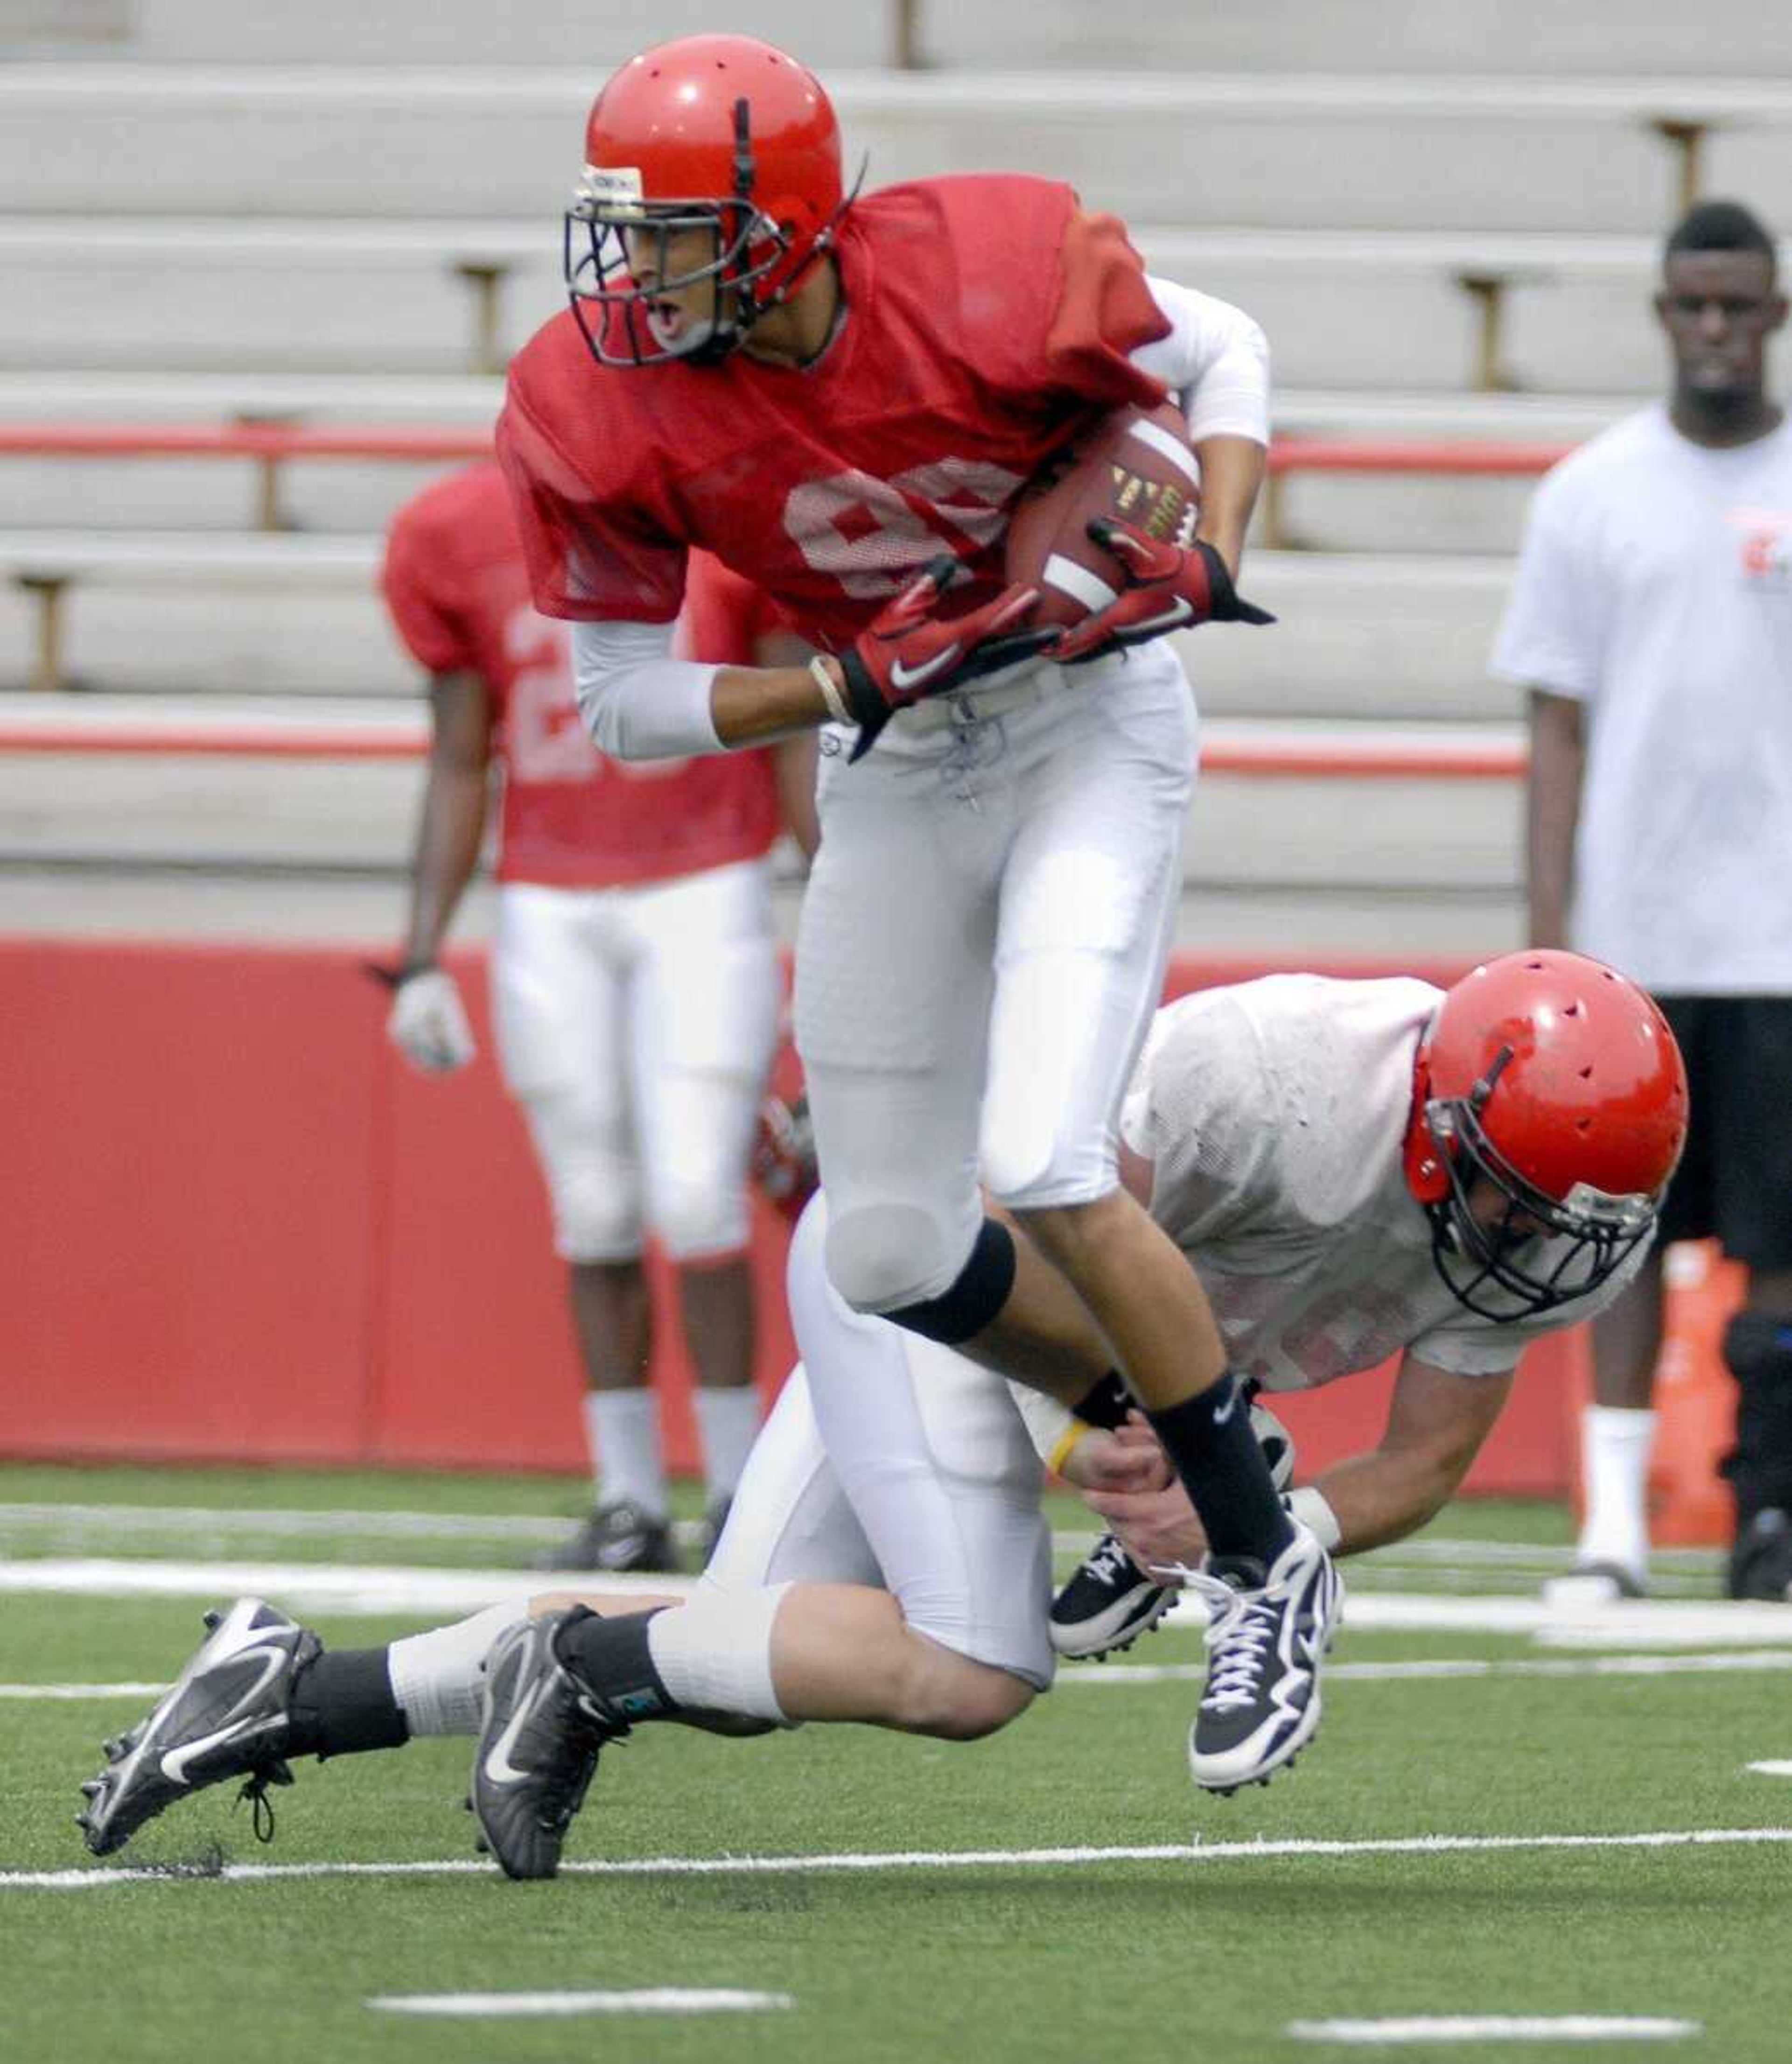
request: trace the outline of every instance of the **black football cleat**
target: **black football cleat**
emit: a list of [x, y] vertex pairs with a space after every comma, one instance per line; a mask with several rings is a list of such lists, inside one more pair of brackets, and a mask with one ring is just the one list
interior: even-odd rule
[[245, 1597], [224, 1611], [205, 1615], [209, 1636], [184, 1667], [175, 1683], [143, 1721], [105, 1744], [108, 1766], [81, 1788], [90, 1802], [78, 1820], [90, 1850], [98, 1856], [115, 1852], [140, 1827], [177, 1800], [227, 1780], [244, 1777], [244, 1793], [256, 1806], [257, 1833], [272, 1831], [266, 1789], [293, 1782], [283, 1753], [288, 1737], [292, 1689], [298, 1671], [322, 1651], [319, 1638], [261, 1600]]
[[1258, 1565], [1208, 1564], [1186, 1574], [1187, 1583], [1209, 1608], [1207, 1682], [1189, 1739], [1190, 1767], [1196, 1784], [1222, 1796], [1268, 1776], [1291, 1763], [1317, 1731], [1321, 1715], [1319, 1672], [1324, 1655], [1343, 1616], [1343, 1587], [1331, 1557], [1309, 1530], [1297, 1524], [1295, 1538], [1265, 1573]]
[[[1161, 1583], [1136, 1562], [1114, 1535], [1105, 1533], [1055, 1596], [1049, 1614], [1050, 1640], [1057, 1655], [1076, 1659], [1096, 1659], [1126, 1649], [1158, 1624], [1175, 1602], [1175, 1586]], [[1294, 1442], [1287, 1428], [1270, 1409], [1254, 1401], [1250, 1409], [1251, 1425], [1261, 1446], [1277, 1493], [1286, 1494], [1291, 1482], [1295, 1458]]]
[[619, 1501], [597, 1506], [564, 1542], [530, 1558], [529, 1567], [539, 1570], [604, 1572], [608, 1574], [676, 1573], [679, 1563], [667, 1520], [649, 1514], [627, 1501]]
[[557, 1874], [565, 1836], [586, 1796], [602, 1747], [630, 1733], [626, 1722], [608, 1711], [556, 1654], [555, 1637], [564, 1625], [585, 1614], [578, 1609], [519, 1622], [498, 1637], [486, 1659], [482, 1723], [468, 1802], [480, 1828], [479, 1849], [493, 1856], [509, 1877], [520, 1880], [548, 1878]]
[[1757, 1511], [1739, 1531], [1730, 1560], [1726, 1586], [1732, 1599], [1792, 1602], [1792, 1514], [1777, 1506]]
[[1049, 1617], [1051, 1645], [1057, 1655], [1092, 1660], [1126, 1649], [1160, 1621], [1174, 1602], [1176, 1593], [1142, 1569], [1113, 1534], [1104, 1534], [1053, 1598]]

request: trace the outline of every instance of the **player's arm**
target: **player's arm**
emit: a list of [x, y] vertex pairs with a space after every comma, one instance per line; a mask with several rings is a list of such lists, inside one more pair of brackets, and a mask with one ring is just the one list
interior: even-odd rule
[[[1511, 1373], [1464, 1376], [1439, 1369], [1408, 1353], [1403, 1357], [1382, 1438], [1376, 1448], [1342, 1460], [1290, 1494], [1291, 1508], [1338, 1554], [1348, 1555], [1404, 1538], [1429, 1522], [1452, 1497], [1502, 1409], [1511, 1388]], [[1135, 1561], [1146, 1569], [1195, 1564], [1206, 1549], [1205, 1537], [1179, 1483], [1150, 1492], [1094, 1490], [1085, 1500], [1120, 1538]]]
[[[1407, 1352], [1402, 1361], [1382, 1438], [1375, 1449], [1344, 1459], [1319, 1474], [1309, 1487], [1335, 1517], [1339, 1538], [1336, 1553], [1355, 1553], [1404, 1538], [1429, 1522], [1453, 1497], [1505, 1404], [1512, 1387], [1512, 1373], [1468, 1376], [1440, 1369]], [[1304, 1495], [1298, 1489], [1293, 1496], [1298, 1512]]]
[[1268, 343], [1260, 326], [1242, 310], [1210, 295], [1151, 276], [1146, 283], [1169, 329], [1167, 335], [1134, 351], [1133, 362], [1169, 386], [1188, 419], [1190, 440], [1202, 466], [1201, 510], [1196, 538], [1214, 546], [1234, 578], [1238, 572], [1247, 527], [1265, 475], [1269, 435], [1270, 358]]
[[484, 683], [472, 673], [460, 671], [433, 676], [429, 690], [433, 729], [425, 782], [413, 844], [408, 917], [401, 966], [405, 972], [433, 966], [461, 897], [477, 863], [488, 805], [493, 723], [491, 697]]
[[1542, 947], [1563, 947], [1568, 945], [1568, 913], [1572, 893], [1574, 853], [1585, 758], [1581, 703], [1575, 699], [1532, 687], [1528, 695], [1530, 762], [1527, 805], [1527, 881], [1530, 945]]

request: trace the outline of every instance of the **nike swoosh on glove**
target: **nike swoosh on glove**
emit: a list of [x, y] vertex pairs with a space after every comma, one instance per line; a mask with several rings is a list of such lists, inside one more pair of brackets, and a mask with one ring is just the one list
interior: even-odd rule
[[1061, 664], [1077, 663], [1154, 639], [1178, 629], [1211, 621], [1234, 621], [1261, 625], [1275, 622], [1273, 615], [1238, 598], [1222, 557], [1211, 544], [1198, 540], [1186, 550], [1150, 536], [1130, 522], [1097, 518], [1086, 526], [1088, 537], [1118, 562], [1126, 583], [1116, 600], [1068, 631], [1045, 655]]
[[932, 613], [940, 598], [963, 573], [957, 561], [942, 554], [891, 603], [840, 658], [846, 699], [860, 731], [850, 760], [855, 762], [868, 752], [896, 711], [1029, 658], [1050, 643], [1052, 631], [1018, 630], [1038, 602], [1037, 589], [1016, 585], [980, 608], [954, 619], [940, 619]]

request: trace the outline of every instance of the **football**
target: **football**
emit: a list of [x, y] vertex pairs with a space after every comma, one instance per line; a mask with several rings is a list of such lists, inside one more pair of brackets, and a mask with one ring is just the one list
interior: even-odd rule
[[1191, 542], [1198, 513], [1199, 463], [1190, 445], [1185, 418], [1172, 402], [1150, 410], [1129, 406], [1105, 415], [1066, 445], [1024, 489], [1011, 519], [1006, 540], [1005, 579], [1039, 588], [1041, 598], [1031, 623], [1069, 627], [1114, 599], [1121, 583], [1117, 561], [1088, 536], [1088, 525], [1097, 518], [1124, 518], [1149, 534], [1185, 546]]

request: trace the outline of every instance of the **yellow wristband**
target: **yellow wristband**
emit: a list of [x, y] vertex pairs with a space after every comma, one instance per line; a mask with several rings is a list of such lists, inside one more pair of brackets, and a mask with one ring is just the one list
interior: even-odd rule
[[1084, 1435], [1091, 1430], [1088, 1425], [1073, 1416], [1067, 1428], [1053, 1446], [1047, 1459], [1047, 1466], [1051, 1473], [1061, 1475], [1064, 1462]]

